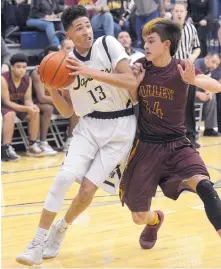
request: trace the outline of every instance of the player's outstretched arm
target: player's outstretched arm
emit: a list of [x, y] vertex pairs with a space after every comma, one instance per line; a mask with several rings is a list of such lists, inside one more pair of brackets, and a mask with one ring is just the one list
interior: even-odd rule
[[212, 92], [215, 93], [221, 92], [221, 84], [217, 81], [206, 75], [200, 74], [196, 75], [195, 73], [195, 69], [194, 64], [187, 60], [185, 62], [185, 71], [181, 65], [178, 65], [178, 68], [181, 76], [184, 81], [189, 84], [194, 85], [197, 87], [207, 91], [207, 90]]
[[119, 61], [115, 68], [115, 73], [109, 73], [101, 71], [83, 64], [73, 58], [68, 58], [70, 59], [67, 59], [68, 64], [67, 67], [73, 71], [69, 74], [72, 76], [80, 75], [92, 78], [99, 81], [109, 84], [118, 88], [128, 89], [129, 91], [137, 88], [139, 84], [138, 83], [129, 65], [129, 60], [125, 59], [123, 59]]
[[71, 100], [69, 100], [66, 98], [62, 97], [58, 90], [54, 90], [54, 89], [47, 88], [52, 98], [53, 104], [54, 104], [56, 108], [63, 117], [68, 118], [72, 116], [74, 112], [73, 106]]

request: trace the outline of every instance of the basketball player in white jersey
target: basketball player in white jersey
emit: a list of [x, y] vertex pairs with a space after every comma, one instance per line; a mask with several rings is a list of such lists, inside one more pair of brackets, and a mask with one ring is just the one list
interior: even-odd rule
[[[47, 196], [35, 237], [21, 255], [17, 256], [16, 261], [25, 265], [40, 265], [43, 258], [54, 258], [58, 253], [63, 239], [68, 227], [90, 204], [97, 189], [100, 188], [113, 194], [118, 186], [134, 137], [136, 128], [136, 122], [130, 97], [130, 90], [135, 90], [138, 85], [129, 65], [128, 57], [123, 47], [115, 38], [110, 36], [98, 38], [93, 45], [93, 33], [86, 9], [82, 6], [73, 6], [63, 11], [62, 20], [68, 38], [72, 40], [75, 45], [74, 51], [67, 64], [71, 70], [71, 75], [77, 77], [69, 89], [71, 103], [55, 90], [50, 90], [53, 101], [56, 107], [63, 116], [69, 117], [75, 112], [80, 118], [79, 122], [73, 132], [73, 137], [65, 160]], [[46, 242], [46, 237], [56, 215], [61, 207], [67, 192], [75, 180], [81, 184], [78, 192], [65, 216], [53, 225]]]

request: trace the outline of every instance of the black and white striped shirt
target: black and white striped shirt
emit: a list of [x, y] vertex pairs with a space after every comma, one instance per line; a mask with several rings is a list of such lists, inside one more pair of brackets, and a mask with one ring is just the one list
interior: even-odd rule
[[182, 59], [180, 60], [186, 59], [188, 58], [191, 53], [192, 55], [193, 50], [200, 47], [200, 44], [198, 36], [197, 31], [194, 25], [189, 23], [185, 22], [184, 26], [183, 26], [181, 39], [180, 44], [176, 53], [174, 57], [177, 59]]

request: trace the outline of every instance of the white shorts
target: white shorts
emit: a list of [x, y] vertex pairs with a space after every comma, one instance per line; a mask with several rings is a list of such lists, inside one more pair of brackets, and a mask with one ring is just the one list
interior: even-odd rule
[[87, 117], [82, 117], [73, 132], [73, 137], [67, 154], [61, 169], [67, 170], [75, 175], [80, 184], [84, 177], [88, 179], [97, 186], [110, 193], [114, 194], [120, 182], [121, 177], [125, 167], [125, 165], [133, 143], [136, 129], [136, 119], [134, 114], [130, 116], [122, 117], [114, 119], [98, 119]]

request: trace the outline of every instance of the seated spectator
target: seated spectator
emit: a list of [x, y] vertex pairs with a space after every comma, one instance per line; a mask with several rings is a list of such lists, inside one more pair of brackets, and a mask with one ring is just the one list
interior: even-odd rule
[[135, 4], [136, 11], [135, 11], [137, 16], [136, 21], [136, 29], [137, 41], [137, 45], [138, 47], [142, 47], [142, 29], [144, 25], [145, 24], [153, 19], [154, 19], [160, 16], [163, 17], [164, 17], [165, 14], [164, 9], [163, 0], [149, 0], [147, 5], [147, 1], [145, 0], [134, 0]]
[[129, 20], [128, 20], [132, 9], [134, 5], [134, 0], [108, 0], [108, 6], [113, 17], [114, 21], [114, 31], [115, 37], [117, 37], [120, 31], [123, 30], [129, 32]]
[[[220, 133], [215, 131], [214, 128], [217, 127], [217, 109], [216, 94], [214, 94], [210, 92], [206, 92], [200, 89], [197, 89], [196, 94], [196, 101], [198, 102], [200, 101], [204, 103], [203, 108], [203, 116], [205, 121], [205, 125], [204, 136], [221, 136], [221, 134]], [[208, 75], [211, 76], [211, 72], [212, 72], [217, 69], [221, 62], [221, 58], [219, 54], [215, 53], [210, 53], [204, 58], [200, 58], [195, 61], [195, 64], [196, 68], [200, 69], [203, 73]]]
[[60, 42], [58, 38], [55, 34], [55, 28], [57, 29], [56, 30], [64, 32], [64, 29], [62, 24], [60, 20], [60, 17], [64, 9], [64, 1], [62, 0], [32, 0], [31, 4], [31, 8], [29, 18], [26, 23], [28, 27], [35, 27], [38, 29], [46, 32], [50, 45], [59, 46]]
[[2, 141], [1, 154], [3, 161], [15, 161], [19, 159], [19, 157], [11, 146], [14, 130], [15, 118], [16, 116], [22, 120], [27, 119], [29, 122], [28, 126], [29, 140], [29, 146], [27, 150], [27, 155], [29, 156], [38, 157], [43, 155], [43, 153], [37, 142], [37, 138], [39, 130], [39, 108], [33, 103], [32, 98], [32, 85], [30, 77], [26, 75], [26, 71], [28, 59], [24, 54], [16, 54], [11, 57], [10, 61], [11, 67], [11, 71], [2, 74], [1, 81], [2, 88], [1, 99], [2, 104], [1, 111], [3, 118]]
[[62, 39], [61, 46], [61, 50], [68, 54], [72, 51], [73, 51], [74, 47], [74, 45], [72, 41], [73, 40], [65, 39], [63, 41]]
[[103, 30], [105, 35], [109, 35], [114, 36], [114, 22], [112, 14], [111, 14], [107, 5], [107, 0], [97, 0], [95, 4], [96, 4], [95, 9], [96, 14], [93, 15], [91, 19], [91, 23], [93, 30], [94, 31]]
[[173, 18], [172, 17], [172, 7], [171, 0], [164, 0], [164, 6], [165, 14], [164, 18], [169, 19]]
[[1, 36], [1, 66], [2, 64], [1, 69], [1, 73], [3, 73], [9, 71], [10, 61], [9, 62], [10, 58], [10, 54], [3, 38]]
[[143, 53], [139, 50], [132, 47], [132, 40], [128, 32], [124, 31], [121, 31], [118, 35], [118, 40], [122, 45], [125, 49], [126, 52], [130, 57], [132, 63], [139, 59], [140, 58], [145, 57], [144, 53]]

